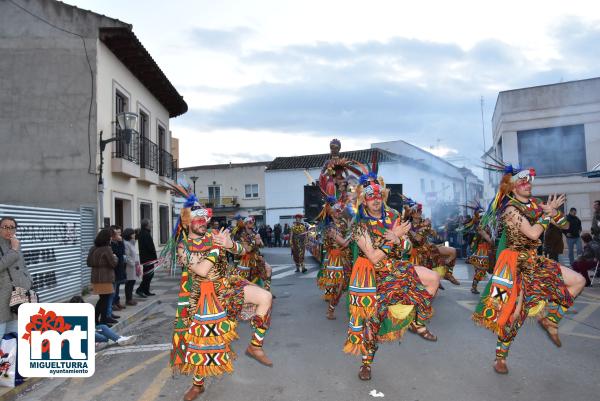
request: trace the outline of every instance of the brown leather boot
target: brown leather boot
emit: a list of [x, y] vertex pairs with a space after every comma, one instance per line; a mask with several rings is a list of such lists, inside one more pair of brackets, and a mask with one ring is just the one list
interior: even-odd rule
[[250, 344], [247, 348], [246, 351], [246, 355], [256, 360], [260, 363], [266, 366], [271, 367], [273, 366], [273, 362], [267, 357], [262, 347], [257, 347]]
[[137, 305], [137, 302], [133, 300], [128, 300], [127, 302], [126, 300], [126, 305], [134, 306]]
[[191, 401], [195, 400], [198, 396], [204, 392], [204, 386], [193, 385], [185, 392], [183, 400], [186, 401]]
[[360, 380], [366, 381], [371, 380], [371, 369], [370, 365], [361, 365], [358, 376]]
[[446, 274], [444, 278], [449, 281], [453, 284], [456, 285], [460, 285], [460, 282], [450, 273], [446, 273]]
[[495, 361], [494, 366], [493, 366], [496, 373], [501, 374], [508, 374], [508, 370], [505, 358], [497, 358]]
[[546, 318], [538, 319], [538, 322], [540, 325], [546, 332], [548, 336], [551, 340], [557, 347], [561, 347], [562, 345], [561, 341], [558, 334], [558, 324], [552, 322]]

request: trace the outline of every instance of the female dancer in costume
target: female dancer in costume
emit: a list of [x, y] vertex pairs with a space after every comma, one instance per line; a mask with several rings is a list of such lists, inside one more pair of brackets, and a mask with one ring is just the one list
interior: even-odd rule
[[431, 303], [432, 296], [422, 283], [413, 265], [402, 261], [402, 254], [410, 250], [410, 242], [405, 236], [410, 228], [410, 223], [401, 221], [399, 213], [385, 205], [386, 191], [382, 181], [377, 181], [374, 174], [361, 177], [361, 184], [357, 188], [362, 192], [358, 196], [358, 206], [353, 227], [353, 239], [358, 243], [359, 255], [353, 267], [349, 288], [350, 298], [350, 320], [347, 338], [344, 348], [345, 352], [362, 356], [362, 364], [358, 375], [361, 380], [371, 380], [371, 365], [380, 342], [398, 340], [410, 324], [415, 324], [422, 336], [433, 337], [424, 324], [433, 314]]
[[531, 191], [535, 173], [534, 169], [524, 170], [517, 170], [509, 166], [493, 166], [499, 169], [504, 169], [504, 174], [497, 194], [483, 219], [483, 224], [491, 224], [493, 229], [496, 218], [499, 219], [502, 235], [499, 246], [500, 252], [494, 268], [493, 275], [484, 292], [473, 316], [474, 321], [498, 335], [494, 370], [501, 375], [509, 372], [506, 361], [510, 346], [527, 316], [538, 316], [538, 322], [555, 345], [561, 347], [561, 342], [558, 333], [558, 323], [584, 287], [585, 281], [581, 275], [551, 260], [537, 254], [537, 249], [540, 244], [539, 238], [552, 220], [560, 227], [564, 227], [568, 224], [565, 217], [557, 210], [565, 201], [565, 196], [550, 196], [547, 202], [543, 203], [532, 197]]
[[268, 291], [271, 291], [271, 279], [272, 271], [271, 267], [260, 253], [260, 248], [264, 246], [261, 237], [254, 229], [255, 221], [253, 217], [250, 216], [243, 219], [243, 226], [236, 228], [234, 235], [235, 240], [240, 242], [244, 248], [245, 252], [238, 261], [236, 269], [238, 275], [256, 284], [261, 279], [263, 288]]
[[230, 348], [230, 343], [237, 338], [236, 329], [238, 319], [244, 305], [254, 306], [253, 315], [250, 320], [253, 328], [252, 338], [246, 350], [246, 354], [266, 366], [273, 366], [263, 349], [263, 341], [270, 324], [272, 298], [269, 292], [251, 283], [239, 276], [227, 274], [226, 252], [237, 254], [243, 253], [244, 249], [240, 243], [233, 242], [227, 232], [221, 231], [208, 232], [207, 228], [213, 210], [204, 208], [198, 204], [194, 195], [189, 196], [182, 188], [173, 188], [188, 198], [173, 236], [163, 252], [163, 256], [169, 256], [172, 263], [174, 257], [182, 267], [180, 289], [172, 342], [173, 346], [170, 363], [173, 368], [181, 373], [193, 375], [193, 384], [185, 393], [184, 400], [189, 401], [196, 399], [204, 390], [204, 378], [233, 372], [232, 362], [234, 355]]

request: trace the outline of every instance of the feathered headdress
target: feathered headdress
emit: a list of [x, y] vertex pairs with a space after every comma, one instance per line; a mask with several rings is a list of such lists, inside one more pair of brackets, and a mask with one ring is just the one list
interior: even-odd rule
[[524, 179], [529, 182], [533, 181], [536, 175], [535, 169], [531, 168], [524, 169], [507, 164], [502, 161], [491, 156], [489, 156], [495, 163], [485, 163], [484, 169], [497, 172], [503, 174], [500, 184], [495, 196], [490, 203], [485, 213], [481, 219], [481, 226], [485, 227], [489, 227], [493, 235], [497, 232], [497, 228], [499, 216], [504, 209], [509, 200], [509, 194], [513, 191], [515, 184], [518, 180]]
[[198, 219], [203, 220], [207, 225], [212, 216], [212, 209], [203, 207], [200, 203], [195, 194], [190, 192], [190, 187], [187, 188], [178, 183], [174, 184], [164, 181], [164, 183], [177, 197], [185, 199], [177, 222], [173, 228], [171, 236], [160, 253], [159, 265], [169, 265], [171, 274], [175, 273], [177, 254], [177, 247], [180, 242], [187, 238], [191, 222]]

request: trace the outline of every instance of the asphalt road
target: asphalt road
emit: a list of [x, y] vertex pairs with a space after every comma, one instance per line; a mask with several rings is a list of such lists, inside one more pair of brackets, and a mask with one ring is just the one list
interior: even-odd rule
[[[251, 335], [247, 323], [239, 326], [240, 340], [233, 345], [239, 353], [234, 374], [208, 380], [203, 400], [360, 400], [383, 399], [415, 401], [571, 400], [592, 401], [600, 398], [600, 289], [587, 290], [578, 299], [574, 308], [577, 312], [568, 314], [561, 325], [562, 348], [555, 348], [535, 323], [525, 325], [512, 348], [509, 360], [510, 373], [505, 376], [496, 375], [492, 369], [495, 339], [491, 333], [474, 325], [469, 318], [478, 298], [469, 292], [472, 273], [470, 267], [458, 264], [455, 275], [463, 284], [457, 287], [444, 280], [445, 291], [441, 291], [434, 304], [436, 311], [429, 328], [440, 338], [436, 343], [428, 342], [410, 333], [406, 334], [401, 343], [388, 343], [381, 345], [372, 369], [373, 379], [369, 382], [358, 381], [359, 358], [342, 353], [347, 323], [344, 308], [340, 307], [335, 322], [325, 319], [326, 307], [315, 284], [316, 264], [310, 260], [313, 265], [307, 274], [294, 273], [289, 249], [266, 249], [267, 260], [274, 268], [273, 290], [277, 297], [274, 305], [272, 326], [265, 342], [265, 349], [274, 362], [274, 368], [265, 368], [242, 354]], [[32, 401], [50, 400], [57, 401], [114, 400], [130, 401], [180, 400], [191, 380], [187, 376], [172, 376], [168, 364], [170, 330], [175, 311], [177, 279], [164, 279], [160, 304], [127, 327], [125, 334], [139, 334], [139, 340], [134, 346], [106, 348], [97, 358], [95, 375], [88, 379], [53, 379], [40, 381], [13, 399]]]

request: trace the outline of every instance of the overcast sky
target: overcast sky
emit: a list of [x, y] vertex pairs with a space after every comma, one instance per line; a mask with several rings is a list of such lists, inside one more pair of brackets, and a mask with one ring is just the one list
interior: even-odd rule
[[424, 1], [252, 0], [168, 1], [66, 0], [70, 4], [131, 23], [135, 33], [189, 105], [189, 111], [169, 124], [174, 136], [180, 138], [180, 166], [269, 160], [275, 157], [327, 152], [330, 138], [341, 138], [343, 150], [366, 148], [375, 141], [403, 139], [441, 155], [449, 156], [475, 166], [483, 150], [482, 122], [480, 100], [483, 95], [486, 145], [491, 145], [491, 120], [498, 91], [600, 76], [600, 4], [592, 1]]

